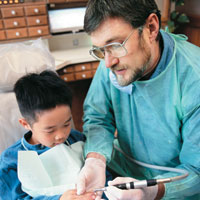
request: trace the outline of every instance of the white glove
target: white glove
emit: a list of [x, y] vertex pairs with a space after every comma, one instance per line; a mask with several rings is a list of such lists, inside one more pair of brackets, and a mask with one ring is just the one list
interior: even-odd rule
[[140, 189], [136, 189], [122, 190], [117, 188], [111, 185], [113, 185], [123, 183], [129, 183], [127, 182], [137, 181], [136, 179], [125, 177], [119, 177], [111, 181], [108, 182], [109, 187], [107, 187], [107, 191], [105, 191], [105, 193], [109, 200], [154, 200], [157, 195], [158, 189], [158, 185], [145, 188]]
[[[85, 162], [84, 166], [81, 170], [78, 177], [77, 186], [77, 193], [78, 195], [82, 194], [87, 191], [91, 191], [94, 189], [100, 188], [104, 187], [106, 178], [106, 165], [101, 159], [93, 158], [87, 158]], [[101, 199], [102, 192], [99, 195], [98, 193], [96, 200]]]

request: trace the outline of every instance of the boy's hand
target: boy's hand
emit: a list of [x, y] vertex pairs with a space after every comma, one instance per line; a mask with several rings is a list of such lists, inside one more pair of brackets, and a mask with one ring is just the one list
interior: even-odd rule
[[85, 193], [82, 195], [77, 195], [77, 191], [75, 190], [67, 190], [60, 198], [60, 200], [93, 200], [97, 197], [96, 196], [93, 192], [89, 192]]

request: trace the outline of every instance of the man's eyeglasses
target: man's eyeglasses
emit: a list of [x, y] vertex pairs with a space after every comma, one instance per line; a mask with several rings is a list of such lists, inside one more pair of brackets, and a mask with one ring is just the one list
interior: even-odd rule
[[91, 55], [95, 58], [99, 60], [100, 58], [100, 60], [105, 58], [105, 52], [106, 52], [110, 55], [114, 57], [118, 57], [117, 58], [125, 56], [127, 54], [127, 50], [124, 46], [125, 44], [136, 29], [132, 30], [131, 32], [123, 42], [124, 43], [115, 42], [108, 44], [102, 47], [94, 47], [89, 51], [90, 55]]

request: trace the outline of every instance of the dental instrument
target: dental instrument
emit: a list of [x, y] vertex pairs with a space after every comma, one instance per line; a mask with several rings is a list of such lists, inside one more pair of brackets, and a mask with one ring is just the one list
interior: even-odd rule
[[[168, 167], [153, 165], [141, 162], [142, 161], [138, 161], [132, 158], [123, 152], [120, 148], [115, 145], [114, 144], [114, 148], [120, 152], [126, 157], [133, 162], [144, 167], [166, 171], [181, 173], [182, 175], [177, 176], [168, 178], [158, 179], [150, 179], [146, 180], [136, 181], [125, 183], [113, 185], [111, 186], [114, 186], [120, 189], [126, 190], [131, 189], [139, 189], [156, 185], [160, 183], [167, 183], [177, 181], [187, 177], [189, 175], [188, 171], [184, 170], [185, 169], [180, 169]], [[94, 189], [94, 192], [102, 191], [106, 191], [108, 186], [106, 187]]]

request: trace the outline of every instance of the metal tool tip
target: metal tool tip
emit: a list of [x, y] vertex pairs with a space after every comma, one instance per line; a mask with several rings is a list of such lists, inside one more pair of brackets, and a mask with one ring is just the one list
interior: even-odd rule
[[106, 191], [106, 187], [102, 188], [100, 188], [94, 189], [94, 192], [102, 191]]

